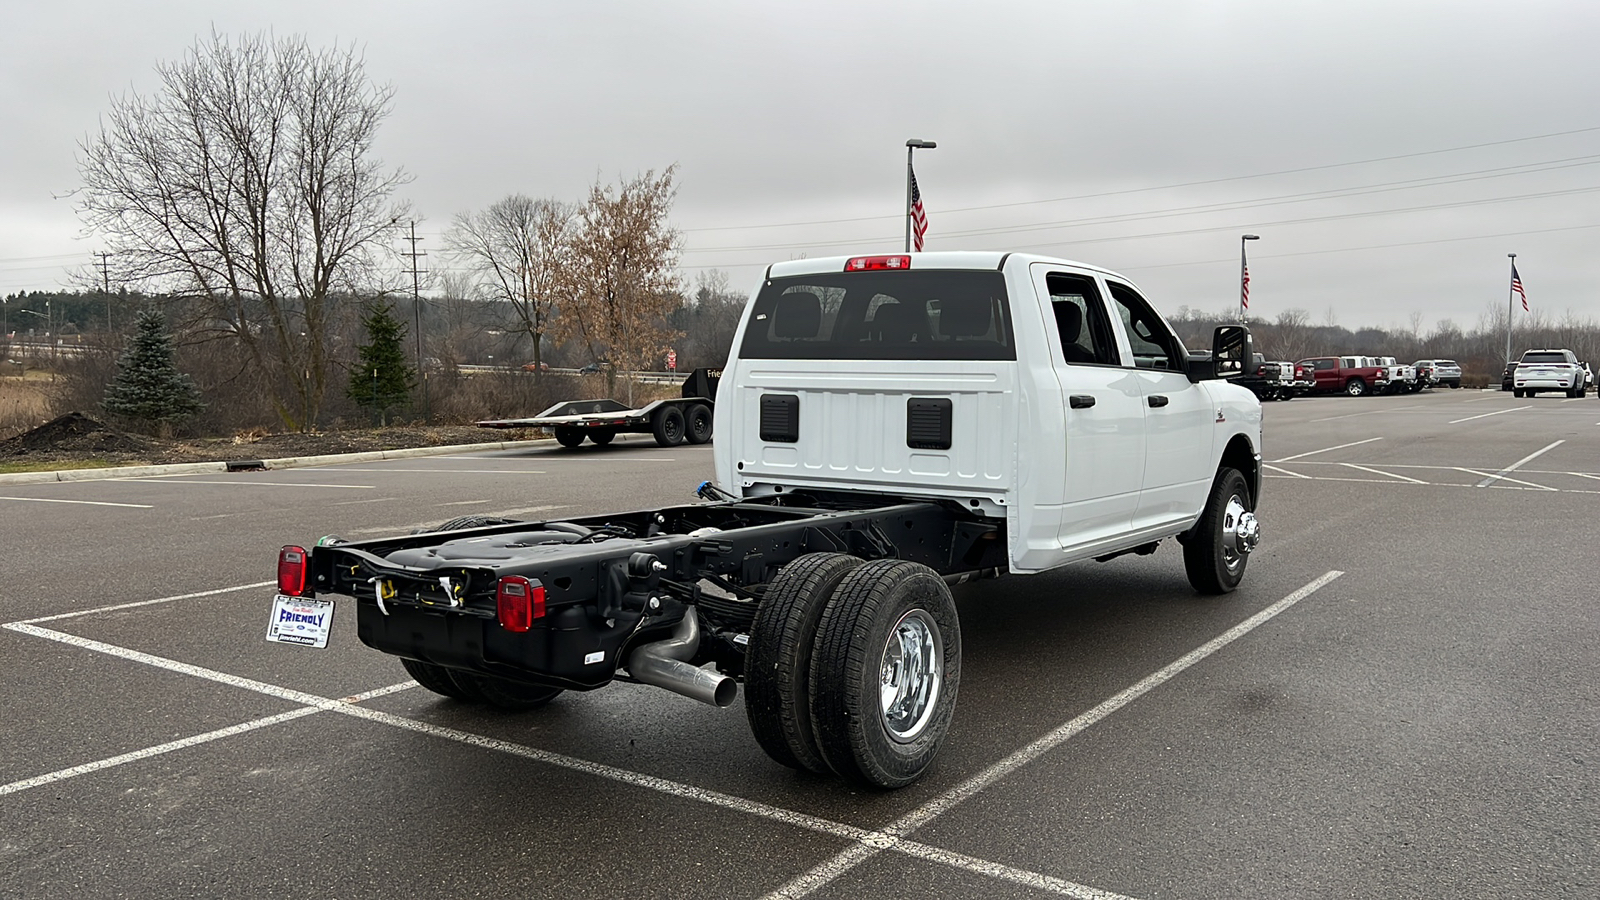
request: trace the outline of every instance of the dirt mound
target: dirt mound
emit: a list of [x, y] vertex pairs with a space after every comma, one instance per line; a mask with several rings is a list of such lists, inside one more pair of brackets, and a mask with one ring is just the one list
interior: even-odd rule
[[127, 433], [78, 412], [71, 412], [29, 431], [0, 442], [0, 457], [14, 457], [41, 454], [81, 453], [86, 454], [123, 454], [147, 452], [160, 446], [160, 442], [148, 437]]

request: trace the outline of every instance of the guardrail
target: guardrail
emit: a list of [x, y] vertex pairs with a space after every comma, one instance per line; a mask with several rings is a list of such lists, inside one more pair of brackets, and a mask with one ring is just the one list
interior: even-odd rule
[[[655, 372], [617, 372], [619, 379], [627, 379], [640, 384], [663, 384], [674, 385], [679, 384], [687, 377], [687, 373]], [[499, 373], [504, 374], [533, 374], [515, 366], [459, 365], [455, 369], [463, 374]], [[543, 373], [554, 375], [575, 375], [580, 374], [576, 368], [552, 368]]]

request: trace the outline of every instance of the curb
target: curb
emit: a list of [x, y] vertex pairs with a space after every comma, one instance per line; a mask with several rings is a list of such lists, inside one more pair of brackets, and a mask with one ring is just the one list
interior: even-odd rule
[[[257, 460], [240, 460], [233, 463], [247, 462], [256, 468], [272, 470], [335, 464], [446, 455], [453, 453], [516, 449], [554, 442], [549, 438], [543, 439], [440, 446]], [[25, 484], [105, 480], [143, 476], [218, 473], [229, 472], [229, 461], [77, 469], [0, 474], [0, 484]]]

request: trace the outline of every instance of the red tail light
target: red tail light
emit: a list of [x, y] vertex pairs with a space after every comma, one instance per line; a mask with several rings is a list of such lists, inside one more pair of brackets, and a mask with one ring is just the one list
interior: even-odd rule
[[542, 584], [537, 584], [527, 578], [519, 576], [506, 576], [499, 580], [497, 588], [497, 614], [501, 626], [512, 632], [525, 632], [529, 630], [534, 619], [543, 618], [546, 614], [546, 592]]
[[908, 255], [857, 257], [848, 260], [845, 267], [846, 272], [881, 270], [905, 270], [910, 268], [912, 258]]
[[308, 562], [307, 551], [300, 546], [284, 546], [280, 551], [277, 574], [277, 585], [279, 593], [291, 596], [302, 596], [305, 591]]

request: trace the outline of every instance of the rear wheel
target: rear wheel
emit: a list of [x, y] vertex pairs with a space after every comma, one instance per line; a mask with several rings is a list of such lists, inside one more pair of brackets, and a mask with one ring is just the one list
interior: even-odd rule
[[569, 448], [577, 448], [583, 441], [585, 436], [583, 430], [570, 427], [559, 427], [553, 430], [555, 438], [560, 445]]
[[1246, 480], [1237, 469], [1223, 468], [1218, 473], [1201, 517], [1183, 543], [1186, 573], [1193, 587], [1203, 594], [1223, 594], [1233, 591], [1242, 580], [1249, 553], [1259, 539], [1259, 527], [1252, 510], [1253, 504]]
[[464, 702], [472, 702], [479, 699], [475, 694], [462, 689], [451, 676], [449, 670], [436, 665], [407, 658], [401, 658], [402, 665], [406, 671], [419, 685], [432, 692]]
[[496, 677], [463, 672], [452, 672], [455, 681], [468, 683], [483, 700], [496, 707], [511, 711], [527, 711], [545, 706], [564, 691], [560, 688], [535, 686]]
[[1345, 386], [1345, 392], [1351, 396], [1361, 396], [1367, 393], [1367, 384], [1362, 378], [1356, 377], [1349, 380]]
[[666, 406], [658, 410], [653, 417], [652, 429], [656, 442], [663, 447], [671, 447], [681, 445], [685, 438], [685, 419], [682, 411], [674, 406]]
[[831, 769], [848, 780], [881, 788], [901, 788], [919, 779], [937, 755], [953, 715], [960, 673], [961, 642], [958, 616], [948, 587], [937, 573], [924, 565], [901, 560], [879, 560], [862, 565], [846, 576], [822, 614], [811, 663], [812, 717], [819, 746]]
[[783, 567], [769, 584], [754, 618], [745, 665], [745, 706], [752, 733], [767, 754], [779, 764], [824, 775], [831, 771], [818, 746], [811, 720], [811, 663], [818, 622], [840, 582], [863, 563], [859, 558], [837, 553], [814, 553], [801, 556]]
[[589, 439], [597, 446], [606, 446], [612, 443], [616, 435], [616, 431], [609, 429], [591, 429], [588, 434]]
[[712, 434], [713, 420], [711, 408], [703, 404], [695, 404], [689, 408], [686, 414], [686, 436], [689, 443], [694, 444], [703, 444], [711, 440]]

